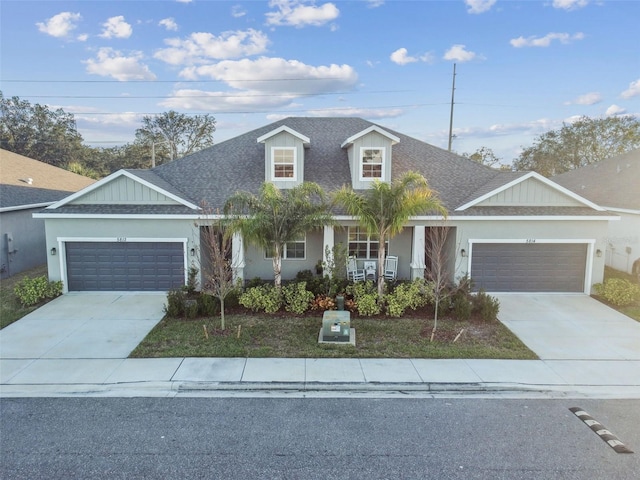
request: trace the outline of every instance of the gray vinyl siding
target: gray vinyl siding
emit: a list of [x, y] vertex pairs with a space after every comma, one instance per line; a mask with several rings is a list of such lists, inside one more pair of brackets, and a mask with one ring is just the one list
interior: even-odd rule
[[530, 178], [498, 193], [477, 204], [479, 206], [512, 206], [516, 205], [523, 206], [583, 206], [580, 202], [536, 179]]
[[162, 204], [176, 205], [178, 202], [126, 176], [121, 176], [96, 189], [81, 196], [70, 203], [75, 205], [86, 204]]
[[[273, 183], [279, 188], [284, 189], [291, 188], [304, 182], [304, 146], [302, 141], [294, 136], [287, 132], [281, 132], [265, 140], [265, 180]], [[280, 181], [272, 178], [272, 149], [275, 147], [292, 147], [296, 149], [296, 177], [294, 181]]]
[[361, 148], [384, 148], [383, 178], [381, 180], [387, 182], [391, 180], [392, 148], [392, 143], [390, 139], [377, 132], [371, 132], [355, 140], [348, 148], [348, 154], [352, 179], [352, 186], [354, 190], [370, 188], [371, 181], [360, 181], [360, 154]]
[[[5, 278], [46, 263], [47, 259], [44, 220], [32, 218], [32, 214], [42, 209], [40, 208], [4, 212], [0, 214], [1, 233], [0, 244], [0, 254], [1, 278]], [[12, 234], [13, 240], [12, 253], [8, 253], [7, 234]]]

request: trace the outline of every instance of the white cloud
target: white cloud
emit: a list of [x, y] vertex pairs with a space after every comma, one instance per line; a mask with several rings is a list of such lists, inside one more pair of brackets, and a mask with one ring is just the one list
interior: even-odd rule
[[85, 61], [87, 73], [103, 76], [109, 76], [119, 81], [138, 80], [155, 80], [156, 76], [151, 72], [147, 66], [141, 63], [142, 57], [142, 52], [132, 52], [130, 56], [125, 56], [120, 52], [108, 47], [104, 47], [99, 50], [95, 59], [90, 59]]
[[172, 97], [162, 102], [161, 106], [177, 109], [205, 109], [217, 111], [244, 111], [267, 110], [287, 106], [291, 107], [296, 99], [351, 89], [357, 83], [357, 75], [351, 66], [345, 65], [311, 66], [298, 61], [263, 57], [255, 60], [245, 59], [236, 61], [226, 60], [213, 65], [187, 68], [183, 76], [196, 78], [202, 76], [222, 81], [233, 89], [229, 91], [208, 91], [188, 89], [177, 90]]
[[581, 8], [585, 6], [589, 3], [589, 0], [553, 0], [552, 4], [554, 8], [568, 10], [573, 10]]
[[350, 107], [335, 107], [337, 108], [315, 109], [310, 109], [305, 112], [311, 116], [322, 117], [332, 116], [333, 117], [360, 117], [370, 119], [368, 120], [387, 118], [395, 118], [400, 116], [406, 112], [402, 109], [398, 108], [372, 108]]
[[194, 0], [175, 0], [179, 3], [190, 3]]
[[467, 5], [468, 9], [467, 8], [468, 13], [474, 14], [478, 14], [483, 13], [491, 9], [491, 8], [496, 2], [496, 0], [465, 0], [465, 4]]
[[60, 38], [68, 36], [72, 30], [73, 30], [77, 27], [77, 23], [81, 20], [82, 16], [78, 13], [66, 12], [61, 12], [48, 19], [44, 22], [40, 22], [36, 23], [40, 32], [47, 34], [54, 37]]
[[231, 12], [232, 17], [236, 18], [240, 18], [246, 15], [247, 13], [246, 9], [241, 5], [236, 5], [232, 7]]
[[409, 63], [417, 62], [418, 60], [417, 58], [408, 56], [408, 52], [406, 48], [400, 48], [392, 53], [389, 58], [395, 63], [401, 65], [405, 65]]
[[630, 83], [629, 88], [622, 92], [621, 96], [622, 98], [627, 99], [640, 95], [640, 79], [637, 80]]
[[258, 91], [262, 93], [303, 95], [316, 94], [342, 90], [353, 87], [357, 81], [358, 77], [354, 69], [348, 65], [311, 66], [295, 60], [287, 60], [275, 57], [263, 57], [256, 59], [227, 60], [214, 64], [186, 69], [183, 76], [190, 79], [205, 77], [223, 81], [233, 88], [241, 90]]
[[156, 51], [154, 57], [173, 65], [188, 65], [202, 63], [210, 59], [221, 60], [259, 54], [265, 52], [269, 42], [268, 37], [260, 31], [251, 29], [244, 31], [229, 31], [217, 36], [210, 33], [200, 32], [193, 33], [187, 38], [183, 40], [178, 38], [166, 39], [165, 43], [170, 47]]
[[282, 26], [293, 26], [297, 28], [301, 28], [307, 25], [320, 26], [325, 24], [334, 20], [339, 16], [340, 12], [334, 3], [326, 3], [316, 7], [315, 2], [306, 0], [270, 0], [269, 6], [278, 10], [274, 12], [266, 13], [267, 25]]
[[166, 30], [171, 31], [176, 31], [178, 30], [178, 26], [174, 19], [175, 18], [169, 17], [159, 21], [158, 25], [161, 26], [165, 27]]
[[572, 41], [584, 39], [584, 34], [580, 32], [572, 35], [567, 33], [555, 33], [551, 32], [543, 37], [538, 37], [532, 36], [525, 38], [521, 36], [517, 38], [510, 40], [510, 44], [515, 48], [530, 47], [547, 47], [551, 45], [552, 41], [557, 40], [564, 44], [572, 43]]
[[89, 39], [89, 35], [85, 33], [86, 34], [81, 34], [77, 36], [77, 40], [83, 42]]
[[420, 61], [427, 62], [431, 63], [434, 59], [432, 53], [427, 53], [422, 55], [418, 57], [413, 56], [409, 56], [406, 48], [400, 48], [393, 52], [390, 56], [391, 61], [399, 65], [405, 65], [410, 63], [414, 63]]
[[466, 45], [456, 44], [446, 51], [443, 57], [446, 60], [451, 60], [459, 62], [464, 62], [472, 60], [478, 57], [476, 53], [466, 50]]
[[612, 116], [625, 114], [628, 111], [622, 107], [621, 107], [617, 105], [613, 104], [607, 108], [605, 112], [606, 116]]
[[565, 103], [565, 105], [570, 105], [574, 104], [581, 105], [593, 105], [602, 101], [602, 95], [597, 92], [589, 92], [591, 93], [584, 94], [571, 101]]
[[116, 16], [109, 18], [106, 22], [102, 24], [103, 28], [102, 32], [99, 36], [103, 38], [129, 38], [132, 33], [132, 28], [130, 24], [125, 21], [124, 16]]
[[377, 8], [385, 4], [385, 0], [366, 0], [368, 9], [369, 8]]

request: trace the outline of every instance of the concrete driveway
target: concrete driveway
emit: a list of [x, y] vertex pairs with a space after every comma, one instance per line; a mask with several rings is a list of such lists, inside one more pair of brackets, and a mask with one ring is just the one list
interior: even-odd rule
[[158, 293], [129, 294], [125, 293], [70, 293], [57, 298], [0, 331], [0, 359], [124, 359], [162, 318], [166, 294]]
[[640, 323], [608, 307], [587, 295], [531, 294], [497, 294], [500, 304], [499, 319], [543, 360], [640, 360]]

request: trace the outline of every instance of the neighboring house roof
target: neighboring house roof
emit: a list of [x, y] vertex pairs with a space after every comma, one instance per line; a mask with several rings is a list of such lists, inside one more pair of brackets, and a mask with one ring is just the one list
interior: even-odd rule
[[627, 153], [606, 159], [589, 166], [582, 167], [553, 177], [553, 181], [574, 192], [606, 208], [617, 209], [640, 210], [640, 148]]
[[95, 180], [65, 170], [21, 155], [6, 150], [0, 149], [0, 211], [7, 211], [44, 206], [56, 202], [72, 193], [91, 185]]

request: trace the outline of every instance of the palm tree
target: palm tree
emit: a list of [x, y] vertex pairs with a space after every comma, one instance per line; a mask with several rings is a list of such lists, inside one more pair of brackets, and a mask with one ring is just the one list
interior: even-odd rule
[[409, 218], [413, 216], [433, 211], [446, 215], [446, 211], [437, 198], [434, 191], [429, 188], [427, 181], [423, 176], [415, 172], [408, 172], [390, 184], [377, 180], [373, 181], [371, 188], [362, 193], [358, 193], [345, 186], [335, 194], [334, 201], [346, 209], [348, 214], [357, 217], [361, 225], [366, 228], [369, 235], [376, 235], [379, 241], [378, 258], [378, 297], [382, 297], [384, 290], [384, 264], [386, 253], [385, 242], [401, 232]]
[[324, 192], [318, 184], [311, 182], [306, 182], [292, 188], [281, 190], [271, 183], [265, 181], [257, 196], [248, 192], [237, 192], [228, 199], [225, 205], [225, 214], [230, 215], [232, 229], [241, 233], [247, 242], [271, 252], [274, 274], [274, 283], [277, 288], [281, 288], [282, 255], [285, 244], [297, 240], [309, 231], [333, 223]]

